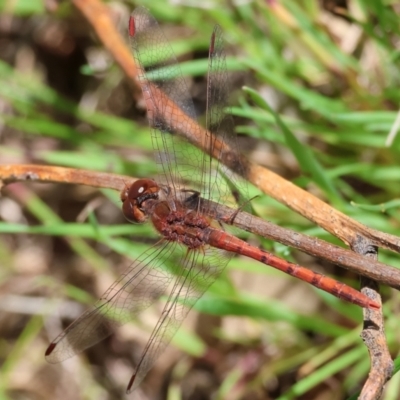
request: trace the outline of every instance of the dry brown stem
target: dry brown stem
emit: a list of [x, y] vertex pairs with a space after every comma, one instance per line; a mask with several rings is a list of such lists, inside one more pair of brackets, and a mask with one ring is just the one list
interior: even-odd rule
[[[399, 289], [400, 279], [398, 270], [377, 262], [376, 257], [369, 257], [367, 252], [360, 250], [360, 243], [366, 243], [370, 246], [386, 248], [398, 252], [400, 251], [400, 239], [395, 236], [373, 230], [354, 220], [276, 174], [261, 166], [253, 163], [241, 155], [240, 157], [244, 170], [243, 176], [262, 191], [300, 214], [340, 239], [361, 255], [344, 250], [316, 239], [312, 239], [300, 234], [287, 231], [264, 222], [259, 224], [257, 228], [245, 228], [300, 249], [316, 256], [330, 260], [377, 281]], [[96, 32], [102, 42], [120, 66], [134, 87], [139, 88], [137, 80], [138, 69], [127, 46], [115, 29], [106, 6], [97, 0], [73, 0], [74, 4], [83, 14]], [[29, 166], [24, 172], [25, 166], [6, 166], [1, 169], [5, 184], [14, 180], [23, 180], [36, 179], [42, 181], [61, 182], [113, 188], [119, 190], [133, 178], [114, 176], [107, 174], [92, 173], [86, 176], [84, 172], [62, 168], [49, 170], [50, 167]], [[391, 368], [384, 335], [382, 314], [378, 311], [367, 311], [365, 317], [363, 337], [370, 351], [372, 363], [370, 378], [362, 393], [374, 393], [377, 397], [390, 376]], [[207, 142], [204, 138], [205, 131], [194, 123], [188, 124], [194, 129], [184, 131], [180, 128], [188, 117], [169, 99], [155, 87], [151, 88], [158, 96], [163, 98], [169, 109], [173, 109], [178, 121], [175, 129], [198, 147]], [[215, 148], [222, 156], [222, 162], [239, 173], [236, 154], [224, 143], [219, 143]], [[362, 289], [376, 300], [379, 296], [373, 281]], [[363, 399], [378, 398], [364, 395]], [[369, 382], [373, 382], [375, 386], [372, 391]], [[240, 223], [240, 213], [235, 223]], [[320, 247], [326, 249], [320, 253]]]
[[[272, 223], [253, 216], [249, 218], [247, 213], [239, 212], [232, 222], [239, 228], [292, 247], [311, 255], [344, 267], [353, 272], [400, 290], [400, 270], [377, 261], [377, 260], [331, 244], [320, 239], [312, 237], [277, 226]], [[107, 188], [120, 191], [135, 180], [131, 177], [101, 172], [51, 166], [31, 165], [0, 165], [0, 182], [7, 184], [19, 181], [31, 181], [86, 185], [99, 188]], [[204, 210], [209, 210], [209, 216], [219, 220], [228, 220], [234, 211], [230, 208], [219, 204], [215, 204], [203, 199], [203, 204], [210, 203], [204, 206]]]
[[[394, 364], [387, 345], [384, 329], [384, 323], [383, 308], [375, 310], [369, 309], [363, 309], [364, 317], [364, 324], [361, 336], [368, 349], [371, 362], [371, 366], [367, 381], [365, 383], [361, 393], [358, 399], [365, 400], [375, 400], [380, 399], [386, 382], [391, 378], [393, 372]], [[367, 259], [372, 259], [376, 260], [378, 255], [378, 248], [363, 238], [362, 238], [353, 246], [353, 250], [362, 255]], [[362, 292], [377, 302], [381, 302], [378, 283], [362, 276], [361, 281]]]

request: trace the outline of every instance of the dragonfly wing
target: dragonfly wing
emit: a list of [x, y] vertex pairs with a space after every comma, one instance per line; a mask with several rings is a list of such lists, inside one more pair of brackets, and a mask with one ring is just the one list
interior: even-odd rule
[[[209, 58], [207, 82], [207, 119], [206, 124], [207, 130], [211, 133], [211, 137], [209, 153], [214, 154], [219, 162], [216, 167], [220, 173], [224, 176], [224, 179], [218, 182], [214, 179], [210, 179], [209, 185], [210, 199], [234, 207], [238, 204], [247, 211], [245, 204], [248, 198], [247, 184], [243, 179], [239, 178], [237, 174], [244, 176], [244, 169], [242, 164], [233, 121], [228, 104], [228, 99], [231, 92], [226, 62], [226, 54], [224, 50], [224, 45], [223, 32], [220, 26], [216, 25], [213, 31], [210, 42], [209, 51]], [[222, 164], [222, 160], [226, 155], [227, 149], [218, 145], [219, 141], [229, 145], [229, 158], [234, 160], [236, 174]], [[212, 194], [217, 192], [217, 197]]]
[[140, 312], [147, 308], [163, 295], [173, 276], [166, 268], [166, 264], [174, 257], [175, 250], [178, 244], [174, 242], [168, 242], [162, 241], [158, 246], [154, 246], [143, 253], [103, 295], [93, 308], [84, 313], [67, 328], [51, 343], [46, 352], [46, 358], [48, 362], [57, 363], [69, 358], [100, 341], [111, 334], [114, 328], [131, 320]]
[[[242, 205], [247, 197], [245, 184], [223, 165], [221, 158], [234, 160], [236, 173], [244, 173], [240, 160], [232, 116], [226, 112], [227, 101], [230, 91], [224, 51], [222, 30], [219, 26], [215, 27], [210, 44], [207, 101], [207, 129], [202, 128], [196, 121], [195, 111], [186, 80], [183, 76], [173, 51], [157, 22], [144, 7], [138, 7], [132, 14], [130, 26], [130, 40], [136, 62], [139, 68], [139, 78], [147, 108], [149, 122], [153, 130], [152, 138], [157, 162], [161, 170], [161, 181], [178, 193], [179, 189], [189, 189], [198, 191], [201, 197], [235, 207], [237, 200]], [[235, 194], [241, 193], [244, 197], [235, 199], [232, 195], [234, 185], [238, 187]], [[205, 151], [196, 148], [191, 143], [201, 146]], [[184, 133], [178, 137], [175, 132]], [[233, 184], [228, 183], [232, 178]]]
[[[157, 163], [161, 171], [160, 180], [177, 192], [182, 182], [193, 182], [193, 171], [198, 171], [200, 153], [194, 147], [188, 150], [187, 143], [172, 133], [177, 131], [192, 132], [199, 129], [195, 121], [196, 115], [186, 80], [183, 76], [173, 51], [158, 23], [144, 7], [138, 7], [132, 14], [130, 22], [130, 40], [136, 62], [139, 68], [139, 78], [147, 108], [148, 122], [153, 129], [152, 138]], [[198, 182], [194, 176], [194, 186]]]
[[171, 292], [168, 298], [160, 318], [152, 333], [142, 354], [136, 370], [129, 383], [127, 389], [127, 393], [129, 393], [137, 388], [153, 365], [158, 357], [164, 350], [193, 306], [209, 287], [220, 275], [229, 260], [218, 250], [213, 248], [206, 248], [204, 252], [196, 251], [189, 251], [184, 258], [182, 264], [182, 274], [176, 278]]

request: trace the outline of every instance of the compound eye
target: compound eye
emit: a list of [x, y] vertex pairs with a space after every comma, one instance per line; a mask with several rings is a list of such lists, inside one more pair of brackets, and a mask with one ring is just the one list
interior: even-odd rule
[[158, 186], [155, 181], [148, 179], [140, 179], [133, 183], [130, 188], [127, 197], [133, 200], [139, 199], [141, 197], [146, 194], [151, 194], [155, 193], [159, 190]]
[[146, 221], [148, 217], [147, 212], [144, 206], [145, 201], [155, 196], [152, 196], [159, 191], [159, 188], [155, 181], [148, 179], [140, 179], [135, 182], [129, 187], [125, 187], [121, 193], [121, 201], [123, 202], [122, 209], [124, 215], [127, 220], [131, 222], [138, 223], [142, 223]]

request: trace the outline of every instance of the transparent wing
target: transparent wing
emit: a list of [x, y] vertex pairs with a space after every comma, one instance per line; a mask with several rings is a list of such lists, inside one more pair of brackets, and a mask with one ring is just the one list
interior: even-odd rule
[[[248, 197], [247, 183], [241, 178], [224, 165], [221, 161], [226, 156], [226, 152], [229, 152], [229, 157], [235, 159], [236, 171], [243, 176], [243, 167], [240, 161], [240, 154], [234, 127], [234, 123], [228, 105], [228, 99], [231, 91], [226, 63], [226, 55], [224, 49], [223, 31], [219, 25], [216, 25], [211, 36], [209, 51], [209, 58], [207, 88], [207, 118], [206, 123], [207, 131], [211, 134], [209, 154], [214, 154], [216, 161], [216, 168], [219, 174], [224, 177], [218, 181], [210, 178], [209, 183], [208, 193], [220, 192], [219, 199], [215, 199], [211, 194], [210, 198], [219, 201], [224, 204], [234, 207], [236, 203], [240, 205], [242, 210], [250, 211], [250, 204], [246, 204]], [[230, 147], [228, 151], [225, 146], [219, 145], [221, 142]]]
[[219, 250], [209, 247], [202, 252], [196, 251], [188, 251], [184, 261], [181, 266], [182, 270], [181, 274], [177, 277], [160, 318], [152, 333], [142, 354], [136, 370], [130, 381], [126, 392], [129, 393], [138, 387], [147, 373], [168, 344], [193, 306], [209, 287], [220, 275], [229, 260]]
[[[213, 34], [210, 48], [208, 90], [208, 130], [201, 128], [196, 121], [194, 107], [190, 97], [187, 83], [182, 74], [172, 49], [156, 21], [144, 7], [138, 7], [132, 15], [130, 26], [130, 39], [135, 59], [141, 72], [139, 77], [147, 107], [149, 123], [153, 127], [152, 138], [157, 161], [161, 170], [161, 180], [174, 190], [177, 197], [178, 189], [189, 189], [199, 191], [202, 197], [229, 205], [234, 204], [228, 198], [232, 199], [231, 188], [226, 180], [228, 170], [218, 160], [211, 157], [212, 151], [219, 156], [214, 150], [219, 147], [220, 140], [226, 140], [228, 144], [236, 146], [232, 118], [224, 112], [229, 91], [225, 59], [221, 29], [217, 26]], [[203, 143], [203, 147], [208, 148], [209, 152], [203, 152], [192, 145], [190, 141]], [[188, 141], [173, 133], [184, 131]], [[238, 154], [234, 149], [231, 154]]]
[[196, 131], [195, 114], [194, 107], [190, 96], [187, 83], [183, 77], [172, 49], [155, 19], [149, 13], [145, 8], [139, 7], [132, 13], [130, 32], [130, 40], [136, 62], [141, 71], [139, 78], [147, 108], [149, 124], [153, 128], [152, 137], [156, 160], [161, 170], [161, 180], [177, 192], [180, 186], [191, 179], [190, 171], [194, 165], [199, 165], [198, 154], [195, 148], [187, 148], [173, 133], [178, 130], [185, 131]]
[[46, 360], [52, 363], [60, 362], [79, 353], [110, 335], [115, 327], [132, 320], [140, 312], [147, 308], [162, 296], [173, 278], [172, 272], [166, 268], [174, 256], [175, 250], [179, 245], [174, 242], [168, 242], [162, 241], [159, 245], [151, 248], [143, 253], [104, 294], [95, 305], [93, 309], [86, 311], [57, 337], [50, 345], [46, 352]]

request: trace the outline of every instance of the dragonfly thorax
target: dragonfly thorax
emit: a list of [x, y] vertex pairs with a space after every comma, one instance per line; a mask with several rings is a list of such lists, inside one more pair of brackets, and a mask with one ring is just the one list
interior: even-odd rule
[[192, 250], [198, 249], [202, 247], [207, 243], [210, 225], [208, 218], [196, 212], [187, 208], [179, 201], [174, 202], [172, 210], [171, 206], [171, 202], [165, 201], [156, 201], [151, 214], [151, 221], [158, 232], [167, 240], [177, 242], [183, 244]]

